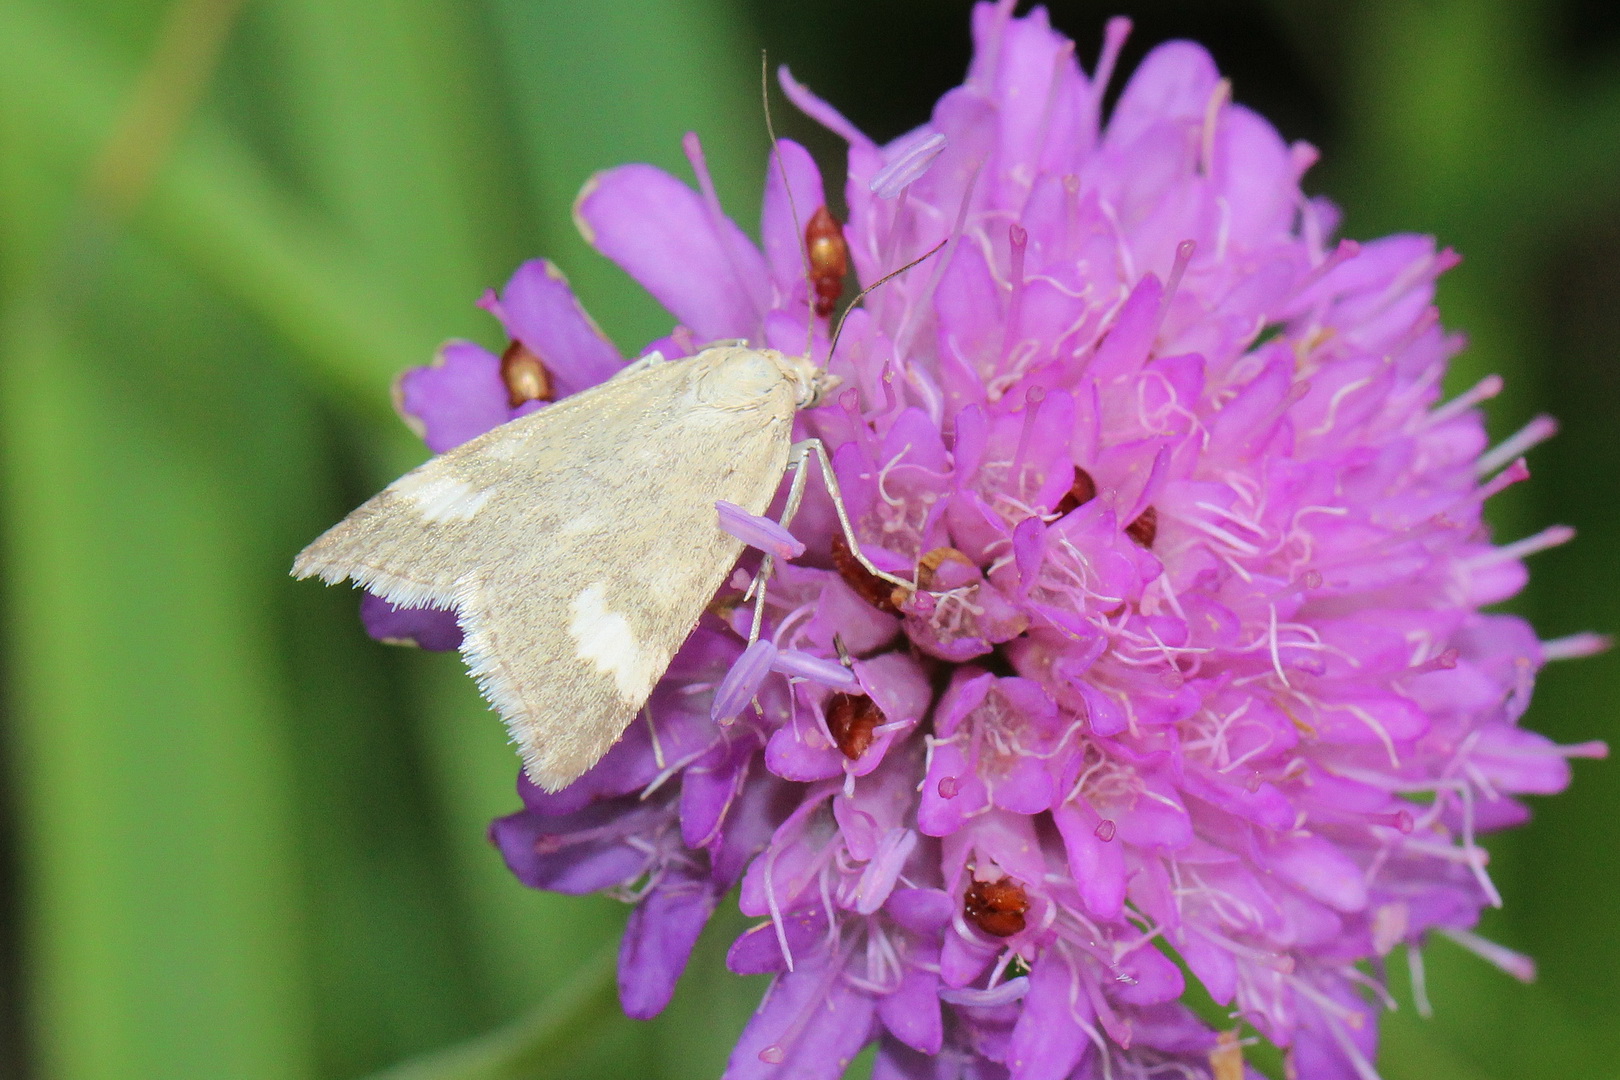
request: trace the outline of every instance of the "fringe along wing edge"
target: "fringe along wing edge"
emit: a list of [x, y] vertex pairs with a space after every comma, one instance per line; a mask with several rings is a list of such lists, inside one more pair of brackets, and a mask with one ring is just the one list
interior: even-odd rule
[[742, 544], [719, 529], [715, 502], [724, 498], [758, 515], [766, 510], [786, 468], [795, 411], [809, 398], [812, 367], [764, 349], [716, 348], [689, 359], [628, 370], [608, 382], [494, 430], [438, 456], [394, 482], [308, 546], [294, 562], [295, 577], [318, 576], [331, 585], [348, 578], [397, 604], [454, 608], [463, 631], [462, 655], [481, 689], [503, 718], [531, 779], [549, 791], [565, 786], [601, 757], [632, 720], [742, 551]]

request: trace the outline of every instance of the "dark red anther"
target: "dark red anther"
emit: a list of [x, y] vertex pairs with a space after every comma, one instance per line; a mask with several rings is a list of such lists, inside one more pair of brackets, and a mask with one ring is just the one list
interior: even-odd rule
[[553, 388], [549, 372], [539, 357], [524, 346], [522, 342], [514, 339], [502, 354], [500, 366], [501, 378], [507, 390], [510, 407], [516, 408], [530, 401], [549, 401], [553, 399]]
[[838, 693], [829, 698], [826, 708], [827, 725], [840, 751], [851, 760], [858, 760], [875, 740], [874, 729], [883, 722], [885, 716], [869, 696]]
[[843, 293], [844, 281], [849, 269], [848, 247], [839, 223], [824, 205], [817, 209], [805, 229], [805, 242], [809, 266], [810, 280], [814, 294], [814, 311], [817, 316], [824, 318], [830, 315]]
[[1025, 914], [1030, 906], [1024, 887], [1008, 877], [994, 882], [971, 881], [964, 897], [964, 915], [983, 931], [996, 937], [1009, 937], [1023, 931], [1026, 925]]
[[1150, 505], [1136, 519], [1126, 526], [1125, 531], [1130, 538], [1145, 548], [1151, 548], [1157, 535], [1157, 510]]
[[1076, 467], [1075, 478], [1070, 490], [1059, 501], [1053, 509], [1054, 513], [1060, 516], [1067, 514], [1087, 503], [1096, 497], [1096, 485], [1090, 474], [1083, 469]]

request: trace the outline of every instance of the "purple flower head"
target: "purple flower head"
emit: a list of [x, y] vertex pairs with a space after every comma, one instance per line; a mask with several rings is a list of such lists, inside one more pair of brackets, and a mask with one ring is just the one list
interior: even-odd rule
[[[864, 557], [919, 589], [896, 589], [857, 560], [815, 482], [791, 533], [722, 505], [717, 521], [758, 549], [798, 557], [771, 577], [762, 638], [748, 649], [750, 553], [617, 747], [570, 788], [550, 795], [519, 781], [524, 807], [491, 831], [523, 883], [566, 892], [609, 890], [637, 904], [621, 953], [621, 996], [632, 1016], [663, 1008], [701, 927], [729, 889], [757, 924], [730, 947], [732, 970], [776, 977], [730, 1059], [734, 1080], [832, 1079], [871, 1042], [883, 1080], [1239, 1075], [1242, 1045], [1180, 1003], [1190, 977], [1243, 1028], [1284, 1048], [1299, 1075], [1321, 1080], [1372, 1076], [1384, 957], [1443, 934], [1523, 977], [1529, 962], [1472, 934], [1481, 908], [1500, 903], [1478, 837], [1528, 815], [1520, 796], [1561, 791], [1573, 756], [1602, 756], [1602, 744], [1560, 747], [1519, 725], [1539, 665], [1602, 647], [1591, 635], [1544, 644], [1521, 619], [1482, 611], [1523, 587], [1525, 556], [1569, 538], [1562, 528], [1493, 547], [1480, 515], [1487, 497], [1528, 475], [1520, 455], [1552, 430], [1543, 419], [1492, 451], [1476, 406], [1499, 389], [1498, 379], [1443, 403], [1439, 384], [1461, 341], [1437, 321], [1434, 282], [1456, 259], [1425, 236], [1336, 241], [1337, 210], [1299, 188], [1316, 155], [1237, 103], [1204, 49], [1175, 41], [1150, 52], [1105, 118], [1101, 104], [1129, 24], [1115, 19], [1091, 75], [1039, 8], [1019, 19], [1008, 2], [975, 7], [973, 66], [918, 130], [880, 146], [782, 72], [789, 98], [849, 143], [841, 238], [818, 170], [803, 147], [784, 141], [770, 160], [757, 246], [719, 208], [697, 138], [686, 138], [697, 187], [644, 164], [612, 169], [587, 184], [575, 212], [584, 234], [667, 306], [679, 324], [653, 347], [673, 361], [721, 338], [812, 354], [844, 387], [798, 423], [827, 446]], [[504, 358], [461, 343], [401, 381], [401, 407], [438, 451], [539, 404], [514, 391], [539, 379], [562, 395], [602, 381], [622, 363], [550, 267], [527, 263], [490, 308], [515, 342]], [[867, 296], [828, 355], [838, 258], [869, 283], [944, 242], [938, 254]]]

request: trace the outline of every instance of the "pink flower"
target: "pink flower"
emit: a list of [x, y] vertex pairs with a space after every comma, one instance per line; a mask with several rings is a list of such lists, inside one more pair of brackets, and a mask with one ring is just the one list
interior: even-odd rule
[[[867, 297], [828, 359], [827, 275], [805, 277], [804, 230], [827, 197], [804, 148], [783, 141], [768, 173], [758, 248], [718, 208], [695, 136], [686, 141], [699, 189], [643, 164], [595, 177], [576, 207], [584, 232], [680, 320], [655, 347], [672, 359], [727, 337], [813, 355], [845, 382], [835, 402], [801, 415], [802, 432], [827, 444], [865, 555], [924, 591], [897, 595], [852, 559], [816, 486], [790, 537], [737, 516], [727, 525], [800, 557], [772, 579], [763, 643], [744, 651], [748, 610], [705, 618], [619, 746], [571, 788], [550, 796], [519, 780], [525, 809], [492, 825], [494, 839], [525, 884], [570, 892], [610, 889], [638, 902], [621, 953], [623, 1003], [633, 1016], [661, 1010], [703, 923], [733, 884], [757, 925], [731, 947], [731, 968], [777, 976], [732, 1056], [729, 1078], [831, 1078], [875, 1039], [878, 1078], [1204, 1075], [1232, 1048], [1182, 1004], [1186, 972], [1312, 1080], [1370, 1077], [1383, 990], [1358, 965], [1444, 933], [1521, 976], [1530, 962], [1471, 935], [1482, 906], [1499, 903], [1477, 838], [1527, 816], [1519, 795], [1562, 790], [1571, 756], [1602, 756], [1602, 744], [1560, 747], [1518, 725], [1540, 664], [1595, 648], [1590, 637], [1543, 644], [1521, 619], [1481, 611], [1522, 588], [1525, 555], [1568, 538], [1564, 529], [1493, 547], [1480, 517], [1487, 497], [1528, 474], [1520, 456], [1551, 424], [1489, 451], [1477, 408], [1498, 381], [1441, 404], [1439, 382], [1461, 342], [1438, 324], [1433, 282], [1456, 258], [1420, 235], [1334, 242], [1336, 210], [1298, 187], [1315, 154], [1238, 104], [1201, 47], [1172, 41], [1147, 56], [1104, 123], [1101, 101], [1128, 24], [1116, 19], [1090, 77], [1042, 11], [978, 4], [973, 67], [922, 128], [880, 147], [783, 73], [789, 97], [849, 143], [846, 243], [859, 280], [868, 283], [945, 241], [942, 252]], [[526, 264], [490, 308], [563, 394], [605, 379], [621, 362], [549, 266]], [[521, 411], [496, 356], [458, 343], [402, 381], [403, 408], [441, 450]], [[744, 573], [716, 607], [734, 609]]]

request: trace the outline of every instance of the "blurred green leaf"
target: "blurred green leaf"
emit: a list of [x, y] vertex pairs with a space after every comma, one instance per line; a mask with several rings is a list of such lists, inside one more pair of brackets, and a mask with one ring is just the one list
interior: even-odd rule
[[582, 1049], [614, 1023], [627, 1023], [618, 1010], [615, 982], [616, 950], [602, 951], [580, 966], [567, 984], [549, 994], [544, 1004], [530, 1014], [491, 1033], [376, 1074], [371, 1080], [542, 1080], [547, 1077], [571, 1075]]
[[[262, 614], [268, 599], [253, 516], [230, 511], [231, 499], [266, 461], [241, 444], [236, 454], [205, 459], [173, 440], [167, 415], [122, 392], [137, 350], [122, 348], [121, 370], [99, 363], [106, 343], [36, 310], [11, 311], [0, 348], [9, 638], [29, 645], [11, 659], [14, 744], [24, 804], [36, 1045], [46, 1076], [299, 1078], [309, 1072], [308, 987], [283, 708], [274, 646]], [[183, 297], [160, 287], [165, 307], [147, 356], [173, 347], [204, 354], [225, 348], [224, 326], [201, 327], [177, 313]], [[240, 425], [268, 404], [241, 394], [191, 403]]]
[[523, 167], [544, 241], [543, 252], [560, 263], [589, 311], [627, 354], [669, 331], [669, 315], [587, 245], [572, 227], [571, 207], [578, 192], [593, 172], [631, 161], [648, 161], [693, 182], [679, 142], [684, 131], [698, 132], [721, 199], [745, 229], [757, 220], [767, 143], [759, 95], [759, 65], [738, 3], [733, 0], [686, 0], [677, 4], [648, 3], [643, 0], [601, 0], [584, 4], [561, 0], [491, 0], [505, 79], [510, 87]]

